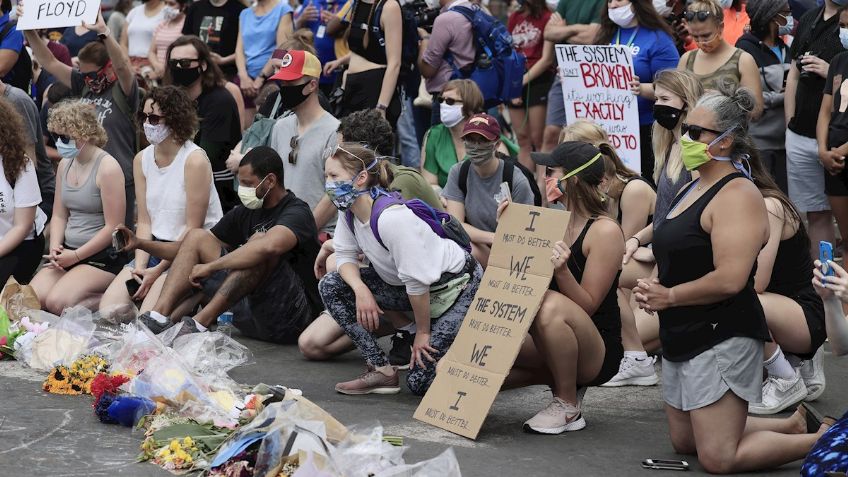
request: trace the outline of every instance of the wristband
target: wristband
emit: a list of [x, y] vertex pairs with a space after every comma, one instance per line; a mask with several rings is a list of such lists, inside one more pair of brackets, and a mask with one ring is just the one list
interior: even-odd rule
[[388, 106], [379, 103], [376, 105], [376, 109], [382, 111], [386, 111]]
[[111, 30], [107, 27], [105, 31], [104, 32], [97, 35], [97, 36], [100, 41], [104, 41], [105, 39], [111, 35]]
[[673, 305], [676, 303], [675, 295], [674, 291], [674, 287], [673, 287], [669, 289], [668, 298], [670, 304]]
[[639, 247], [642, 247], [642, 244], [640, 240], [637, 236], [633, 235], [635, 236], [632, 236], [627, 240], [634, 239], [637, 241]]

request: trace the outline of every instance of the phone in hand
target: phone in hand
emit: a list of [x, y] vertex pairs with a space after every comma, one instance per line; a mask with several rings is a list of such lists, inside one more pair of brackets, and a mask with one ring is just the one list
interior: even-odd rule
[[500, 185], [499, 192], [496, 198], [499, 198], [498, 203], [502, 202], [505, 200], [508, 202], [512, 202], [511, 191], [508, 182], [502, 182]]
[[123, 235], [120, 231], [116, 230], [112, 234], [112, 243], [113, 247], [116, 251], [120, 251], [126, 246], [126, 242]]
[[821, 263], [821, 273], [826, 276], [832, 276], [835, 274], [831, 266], [830, 268], [829, 261], [833, 261], [833, 247], [831, 243], [826, 241], [820, 241], [819, 254], [820, 252], [819, 259]]
[[131, 297], [135, 296], [139, 289], [141, 285], [135, 278], [129, 278], [125, 283], [128, 292]]
[[646, 459], [642, 461], [642, 467], [647, 469], [660, 470], [668, 470], [689, 471], [689, 465], [686, 461], [678, 460], [652, 459]]

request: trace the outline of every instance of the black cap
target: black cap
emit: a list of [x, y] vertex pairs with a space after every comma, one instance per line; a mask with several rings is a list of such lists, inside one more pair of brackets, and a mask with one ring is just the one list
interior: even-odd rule
[[[584, 166], [576, 175], [590, 184], [596, 185], [603, 179], [605, 171], [603, 160], [600, 150], [596, 147], [588, 143], [579, 141], [568, 141], [559, 145], [549, 153], [531, 153], [532, 160], [540, 165], [551, 167], [561, 167], [568, 173]], [[595, 161], [590, 164], [586, 165], [589, 161]]]

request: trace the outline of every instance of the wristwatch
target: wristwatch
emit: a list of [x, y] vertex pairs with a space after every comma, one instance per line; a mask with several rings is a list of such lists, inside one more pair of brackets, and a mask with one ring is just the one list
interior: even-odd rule
[[105, 41], [105, 39], [111, 35], [111, 32], [109, 28], [107, 27], [105, 31], [103, 33], [99, 33], [97, 36], [100, 41]]

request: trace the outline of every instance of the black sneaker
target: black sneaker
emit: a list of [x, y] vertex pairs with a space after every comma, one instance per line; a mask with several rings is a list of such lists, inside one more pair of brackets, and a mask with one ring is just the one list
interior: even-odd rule
[[189, 316], [184, 316], [181, 321], [182, 327], [178, 330], [176, 335], [174, 338], [175, 340], [181, 336], [189, 334], [202, 332], [197, 326], [197, 322], [193, 318]]
[[138, 316], [138, 321], [140, 322], [148, 328], [149, 328], [152, 333], [157, 334], [161, 333], [169, 328], [174, 325], [170, 320], [166, 320], [164, 323], [157, 320], [153, 317], [150, 312], [146, 312]]
[[398, 331], [391, 337], [392, 347], [389, 353], [389, 358], [390, 364], [399, 370], [408, 370], [412, 354], [411, 349], [413, 345], [415, 335], [405, 331]]

